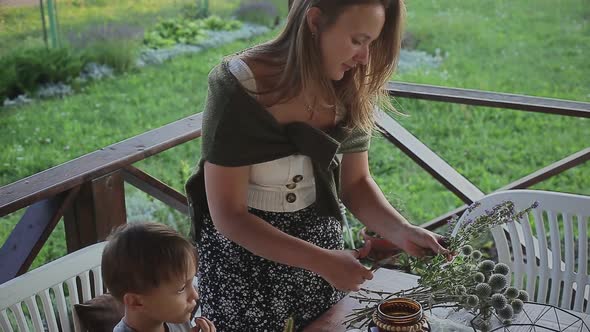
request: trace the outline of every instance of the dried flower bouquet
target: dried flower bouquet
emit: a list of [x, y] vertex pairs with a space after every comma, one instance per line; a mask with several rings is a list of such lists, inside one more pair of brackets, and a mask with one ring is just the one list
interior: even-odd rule
[[[365, 304], [364, 308], [354, 310], [347, 318], [345, 324], [362, 328], [369, 324], [373, 313], [382, 301], [396, 297], [406, 297], [417, 301], [426, 309], [438, 307], [452, 307], [457, 309], [466, 309], [473, 313], [476, 318], [473, 323], [475, 327], [483, 331], [488, 331], [492, 328], [491, 319], [494, 315], [502, 320], [503, 324], [509, 324], [515, 315], [522, 311], [524, 301], [528, 301], [528, 294], [524, 291], [509, 286], [510, 269], [506, 264], [494, 262], [490, 260], [482, 260], [482, 253], [469, 244], [495, 226], [516, 221], [536, 207], [536, 203], [522, 211], [516, 212], [513, 203], [509, 201], [498, 204], [491, 210], [473, 219], [465, 219], [455, 236], [449, 236], [459, 220], [455, 216], [449, 223], [449, 231], [445, 240], [447, 248], [457, 254], [450, 263], [446, 257], [440, 254], [430, 258], [416, 258], [405, 255], [399, 259], [405, 261], [412, 271], [420, 277], [416, 287], [392, 293], [363, 289], [352, 297]], [[471, 212], [479, 205], [475, 203], [467, 209]]]

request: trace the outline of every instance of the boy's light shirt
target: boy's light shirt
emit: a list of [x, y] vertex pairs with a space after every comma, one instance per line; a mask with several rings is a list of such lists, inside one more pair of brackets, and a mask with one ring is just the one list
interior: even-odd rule
[[[189, 332], [191, 331], [191, 327], [188, 321], [187, 323], [180, 324], [164, 323], [166, 328], [166, 331], [171, 332]], [[130, 327], [125, 323], [123, 319], [114, 327], [113, 332], [140, 332], [142, 331], [137, 331]]]

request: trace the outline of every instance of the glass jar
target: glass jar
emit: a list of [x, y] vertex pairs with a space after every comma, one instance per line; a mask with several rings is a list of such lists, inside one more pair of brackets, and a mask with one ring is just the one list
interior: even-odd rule
[[423, 312], [422, 307], [419, 303], [411, 299], [405, 298], [393, 298], [385, 301], [379, 304], [373, 315], [373, 324], [376, 326], [370, 331], [386, 332], [384, 331], [407, 332], [425, 332], [430, 331], [430, 326], [427, 321], [426, 317]]

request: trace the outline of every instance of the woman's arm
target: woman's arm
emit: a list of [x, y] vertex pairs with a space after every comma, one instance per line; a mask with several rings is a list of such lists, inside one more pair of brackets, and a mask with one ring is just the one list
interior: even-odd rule
[[309, 270], [320, 275], [338, 289], [347, 290], [358, 290], [364, 279], [372, 279], [372, 274], [362, 266], [350, 251], [340, 251], [324, 249], [303, 240], [287, 234], [274, 227], [258, 217], [248, 212], [247, 203], [247, 193], [250, 167], [224, 167], [205, 162], [205, 183], [209, 208], [214, 225], [221, 234], [254, 254], [276, 262]]
[[365, 226], [398, 246], [405, 251], [414, 256], [423, 256], [432, 251], [436, 253], [447, 251], [438, 244], [440, 236], [422, 228], [412, 225], [396, 210], [389, 203], [369, 172], [368, 152], [344, 154], [342, 162], [341, 183], [342, 200], [345, 205]]

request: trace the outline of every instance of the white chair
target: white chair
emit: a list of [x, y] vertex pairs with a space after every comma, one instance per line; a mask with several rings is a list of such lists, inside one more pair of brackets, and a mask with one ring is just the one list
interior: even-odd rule
[[[4, 332], [13, 332], [12, 324], [16, 321], [17, 331], [47, 331], [56, 331], [70, 332], [73, 325], [75, 332], [80, 331], [80, 324], [73, 309], [74, 304], [79, 303], [78, 289], [76, 279], [80, 280], [83, 302], [104, 293], [101, 272], [101, 257], [105, 242], [101, 242], [82, 249], [51, 262], [0, 285], [0, 326]], [[39, 300], [42, 305], [40, 309], [38, 305]], [[60, 319], [56, 319], [56, 311]], [[94, 285], [93, 292], [90, 286]], [[26, 305], [26, 310], [22, 308]]]
[[[13, 332], [16, 325], [16, 331], [25, 332], [31, 331], [68, 332], [72, 331], [79, 332], [87, 331], [77, 316], [73, 305], [83, 303], [103, 294], [103, 285], [101, 273], [101, 257], [106, 242], [101, 242], [76, 251], [31, 271], [0, 285], [0, 331], [7, 332]], [[198, 280], [196, 275], [193, 280], [193, 286], [198, 287]], [[82, 298], [79, 302], [78, 284], [81, 288]], [[200, 307], [195, 316], [200, 316]]]
[[491, 230], [498, 254], [498, 261], [508, 265], [512, 272], [512, 284], [519, 289], [524, 289], [529, 293], [531, 301], [548, 304], [575, 311], [590, 313], [589, 297], [590, 281], [588, 270], [588, 223], [590, 223], [590, 196], [585, 196], [544, 191], [528, 190], [508, 190], [489, 194], [479, 201], [481, 205], [470, 212], [466, 211], [460, 218], [452, 234], [454, 235], [466, 220], [473, 219], [502, 202], [513, 201], [516, 211], [520, 211], [538, 202], [538, 207], [516, 222], [496, 227]]

